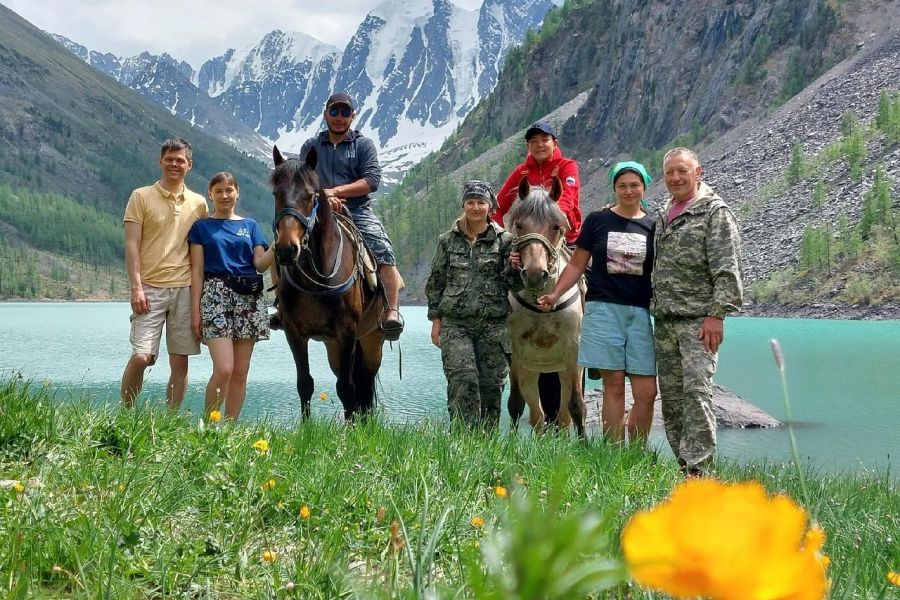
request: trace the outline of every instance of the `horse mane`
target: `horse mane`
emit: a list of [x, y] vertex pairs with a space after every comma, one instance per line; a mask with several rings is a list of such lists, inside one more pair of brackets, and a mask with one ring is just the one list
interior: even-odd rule
[[566, 217], [547, 191], [540, 187], [532, 187], [527, 196], [514, 202], [509, 213], [509, 222], [514, 223], [518, 222], [545, 225], [553, 227], [559, 227], [564, 230], [568, 230], [568, 222]]

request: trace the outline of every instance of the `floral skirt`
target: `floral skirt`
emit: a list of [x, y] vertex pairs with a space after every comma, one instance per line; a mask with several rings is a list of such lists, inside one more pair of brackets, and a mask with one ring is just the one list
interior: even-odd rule
[[201, 331], [203, 339], [228, 338], [235, 340], [262, 340], [269, 339], [269, 321], [264, 293], [258, 296], [238, 294], [232, 290], [220, 279], [211, 278], [204, 281], [200, 305], [201, 321]]

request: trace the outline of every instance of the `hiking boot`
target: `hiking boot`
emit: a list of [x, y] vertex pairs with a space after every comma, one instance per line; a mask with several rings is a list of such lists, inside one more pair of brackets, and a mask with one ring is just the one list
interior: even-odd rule
[[[397, 309], [386, 309], [380, 326], [386, 340], [389, 341], [397, 341], [403, 331], [405, 323], [403, 318]], [[388, 317], [388, 315], [393, 312], [396, 316], [392, 317]]]

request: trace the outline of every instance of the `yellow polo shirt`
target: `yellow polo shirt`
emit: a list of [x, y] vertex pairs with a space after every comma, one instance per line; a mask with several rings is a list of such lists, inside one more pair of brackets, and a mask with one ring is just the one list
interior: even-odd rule
[[189, 251], [187, 235], [194, 222], [209, 215], [205, 197], [191, 191], [185, 186], [180, 194], [173, 194], [167, 191], [158, 182], [153, 185], [136, 189], [130, 197], [125, 210], [124, 221], [141, 224], [142, 232], [139, 252], [141, 281], [151, 286], [165, 288], [189, 286], [191, 282]]

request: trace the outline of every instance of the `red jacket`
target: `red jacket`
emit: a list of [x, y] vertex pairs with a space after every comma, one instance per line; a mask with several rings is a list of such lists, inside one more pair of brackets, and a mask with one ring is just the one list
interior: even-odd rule
[[563, 157], [559, 147], [555, 147], [550, 159], [540, 165], [529, 155], [524, 162], [512, 171], [497, 195], [498, 209], [491, 215], [493, 220], [502, 226], [504, 216], [518, 196], [517, 188], [522, 178], [526, 175], [531, 186], [541, 186], [549, 190], [554, 175], [560, 178], [563, 190], [558, 205], [567, 218], [570, 228], [566, 235], [566, 242], [574, 243], [580, 231], [582, 216], [580, 208], [580, 184], [577, 161]]

